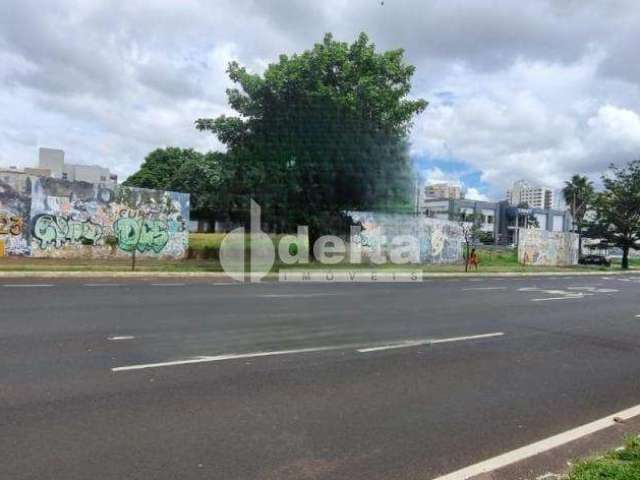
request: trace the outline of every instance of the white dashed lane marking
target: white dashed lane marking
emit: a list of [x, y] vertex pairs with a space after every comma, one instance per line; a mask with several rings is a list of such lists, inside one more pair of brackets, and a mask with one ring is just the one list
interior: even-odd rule
[[43, 287], [52, 287], [55, 285], [51, 284], [4, 284], [6, 285], [2, 285], [6, 288], [28, 288], [32, 287], [36, 288]]
[[117, 367], [110, 369], [114, 372], [136, 370], [192, 364], [261, 357], [276, 356], [295, 354], [312, 353], [331, 351], [354, 349], [360, 353], [365, 353], [396, 348], [406, 348], [414, 346], [426, 345], [455, 342], [503, 336], [503, 332], [492, 333], [450, 338], [432, 339], [408, 340], [387, 345], [380, 345], [358, 349], [358, 346], [352, 344], [346, 345], [324, 346], [287, 350], [255, 352], [240, 354], [235, 353], [212, 356], [198, 356], [180, 360]]
[[394, 349], [411, 347], [443, 343], [448, 343], [471, 340], [503, 336], [504, 332], [497, 332], [493, 333], [468, 336], [439, 339], [433, 339], [413, 340], [392, 344], [366, 348], [358, 349], [358, 353], [364, 353]]
[[314, 297], [333, 296], [342, 295], [337, 293], [310, 293], [308, 294], [263, 294], [258, 296], [262, 298], [310, 298]]
[[533, 302], [551, 301], [558, 300], [579, 299], [586, 297], [584, 296], [586, 295], [575, 295], [573, 296], [557, 297], [539, 298], [530, 300]]
[[470, 288], [465, 288], [461, 290], [465, 291], [469, 291], [488, 290], [503, 290], [507, 288], [508, 287], [472, 287]]

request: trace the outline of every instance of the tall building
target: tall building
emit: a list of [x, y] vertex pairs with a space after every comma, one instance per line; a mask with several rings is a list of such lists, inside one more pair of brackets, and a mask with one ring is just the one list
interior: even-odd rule
[[460, 184], [450, 183], [435, 183], [437, 184], [426, 185], [424, 191], [424, 199], [460, 199], [464, 197], [462, 192], [462, 188]]
[[72, 181], [83, 181], [93, 183], [111, 184], [113, 185], [117, 184], [117, 175], [111, 173], [107, 168], [96, 165], [82, 165], [65, 163], [65, 155], [64, 150], [47, 148], [39, 148], [39, 169], [49, 172], [47, 176]]
[[520, 180], [513, 183], [511, 189], [507, 191], [506, 197], [510, 205], [515, 206], [525, 203], [531, 208], [548, 209], [552, 209], [554, 206], [554, 197], [553, 190], [547, 187], [534, 185], [524, 180]]

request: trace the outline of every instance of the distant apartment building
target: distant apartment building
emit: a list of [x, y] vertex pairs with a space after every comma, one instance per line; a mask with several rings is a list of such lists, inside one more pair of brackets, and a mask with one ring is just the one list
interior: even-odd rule
[[425, 186], [424, 191], [424, 199], [460, 199], [464, 197], [462, 190], [462, 186], [460, 184], [450, 183], [446, 183], [437, 183]]
[[[117, 184], [117, 175], [111, 173], [108, 168], [102, 167], [98, 165], [86, 165], [65, 163], [65, 154], [63, 150], [47, 148], [40, 148], [38, 169], [32, 169], [32, 174], [45, 176], [72, 181], [81, 181], [95, 183], [109, 184], [113, 185]], [[36, 173], [37, 170], [42, 173]]]
[[553, 190], [546, 187], [534, 185], [524, 180], [520, 180], [513, 183], [511, 189], [507, 190], [506, 198], [510, 205], [515, 206], [526, 204], [531, 208], [542, 209], [552, 209], [554, 206], [554, 197]]

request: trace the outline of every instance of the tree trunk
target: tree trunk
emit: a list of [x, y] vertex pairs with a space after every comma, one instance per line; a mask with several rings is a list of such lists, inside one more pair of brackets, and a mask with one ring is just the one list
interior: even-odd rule
[[580, 226], [577, 228], [577, 232], [579, 236], [578, 250], [578, 254], [579, 260], [582, 256], [582, 234], [581, 236], [582, 230]]
[[630, 247], [626, 246], [621, 250], [623, 250], [622, 261], [622, 269], [626, 270], [627, 269], [629, 268], [629, 248]]

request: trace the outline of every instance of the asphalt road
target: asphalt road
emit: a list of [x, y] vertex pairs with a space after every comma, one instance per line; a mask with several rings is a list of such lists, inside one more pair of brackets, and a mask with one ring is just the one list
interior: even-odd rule
[[185, 479], [429, 479], [640, 403], [640, 276], [579, 277], [431, 280], [418, 283], [216, 284], [199, 280], [181, 282], [157, 280], [3, 281], [0, 286], [0, 479]]

